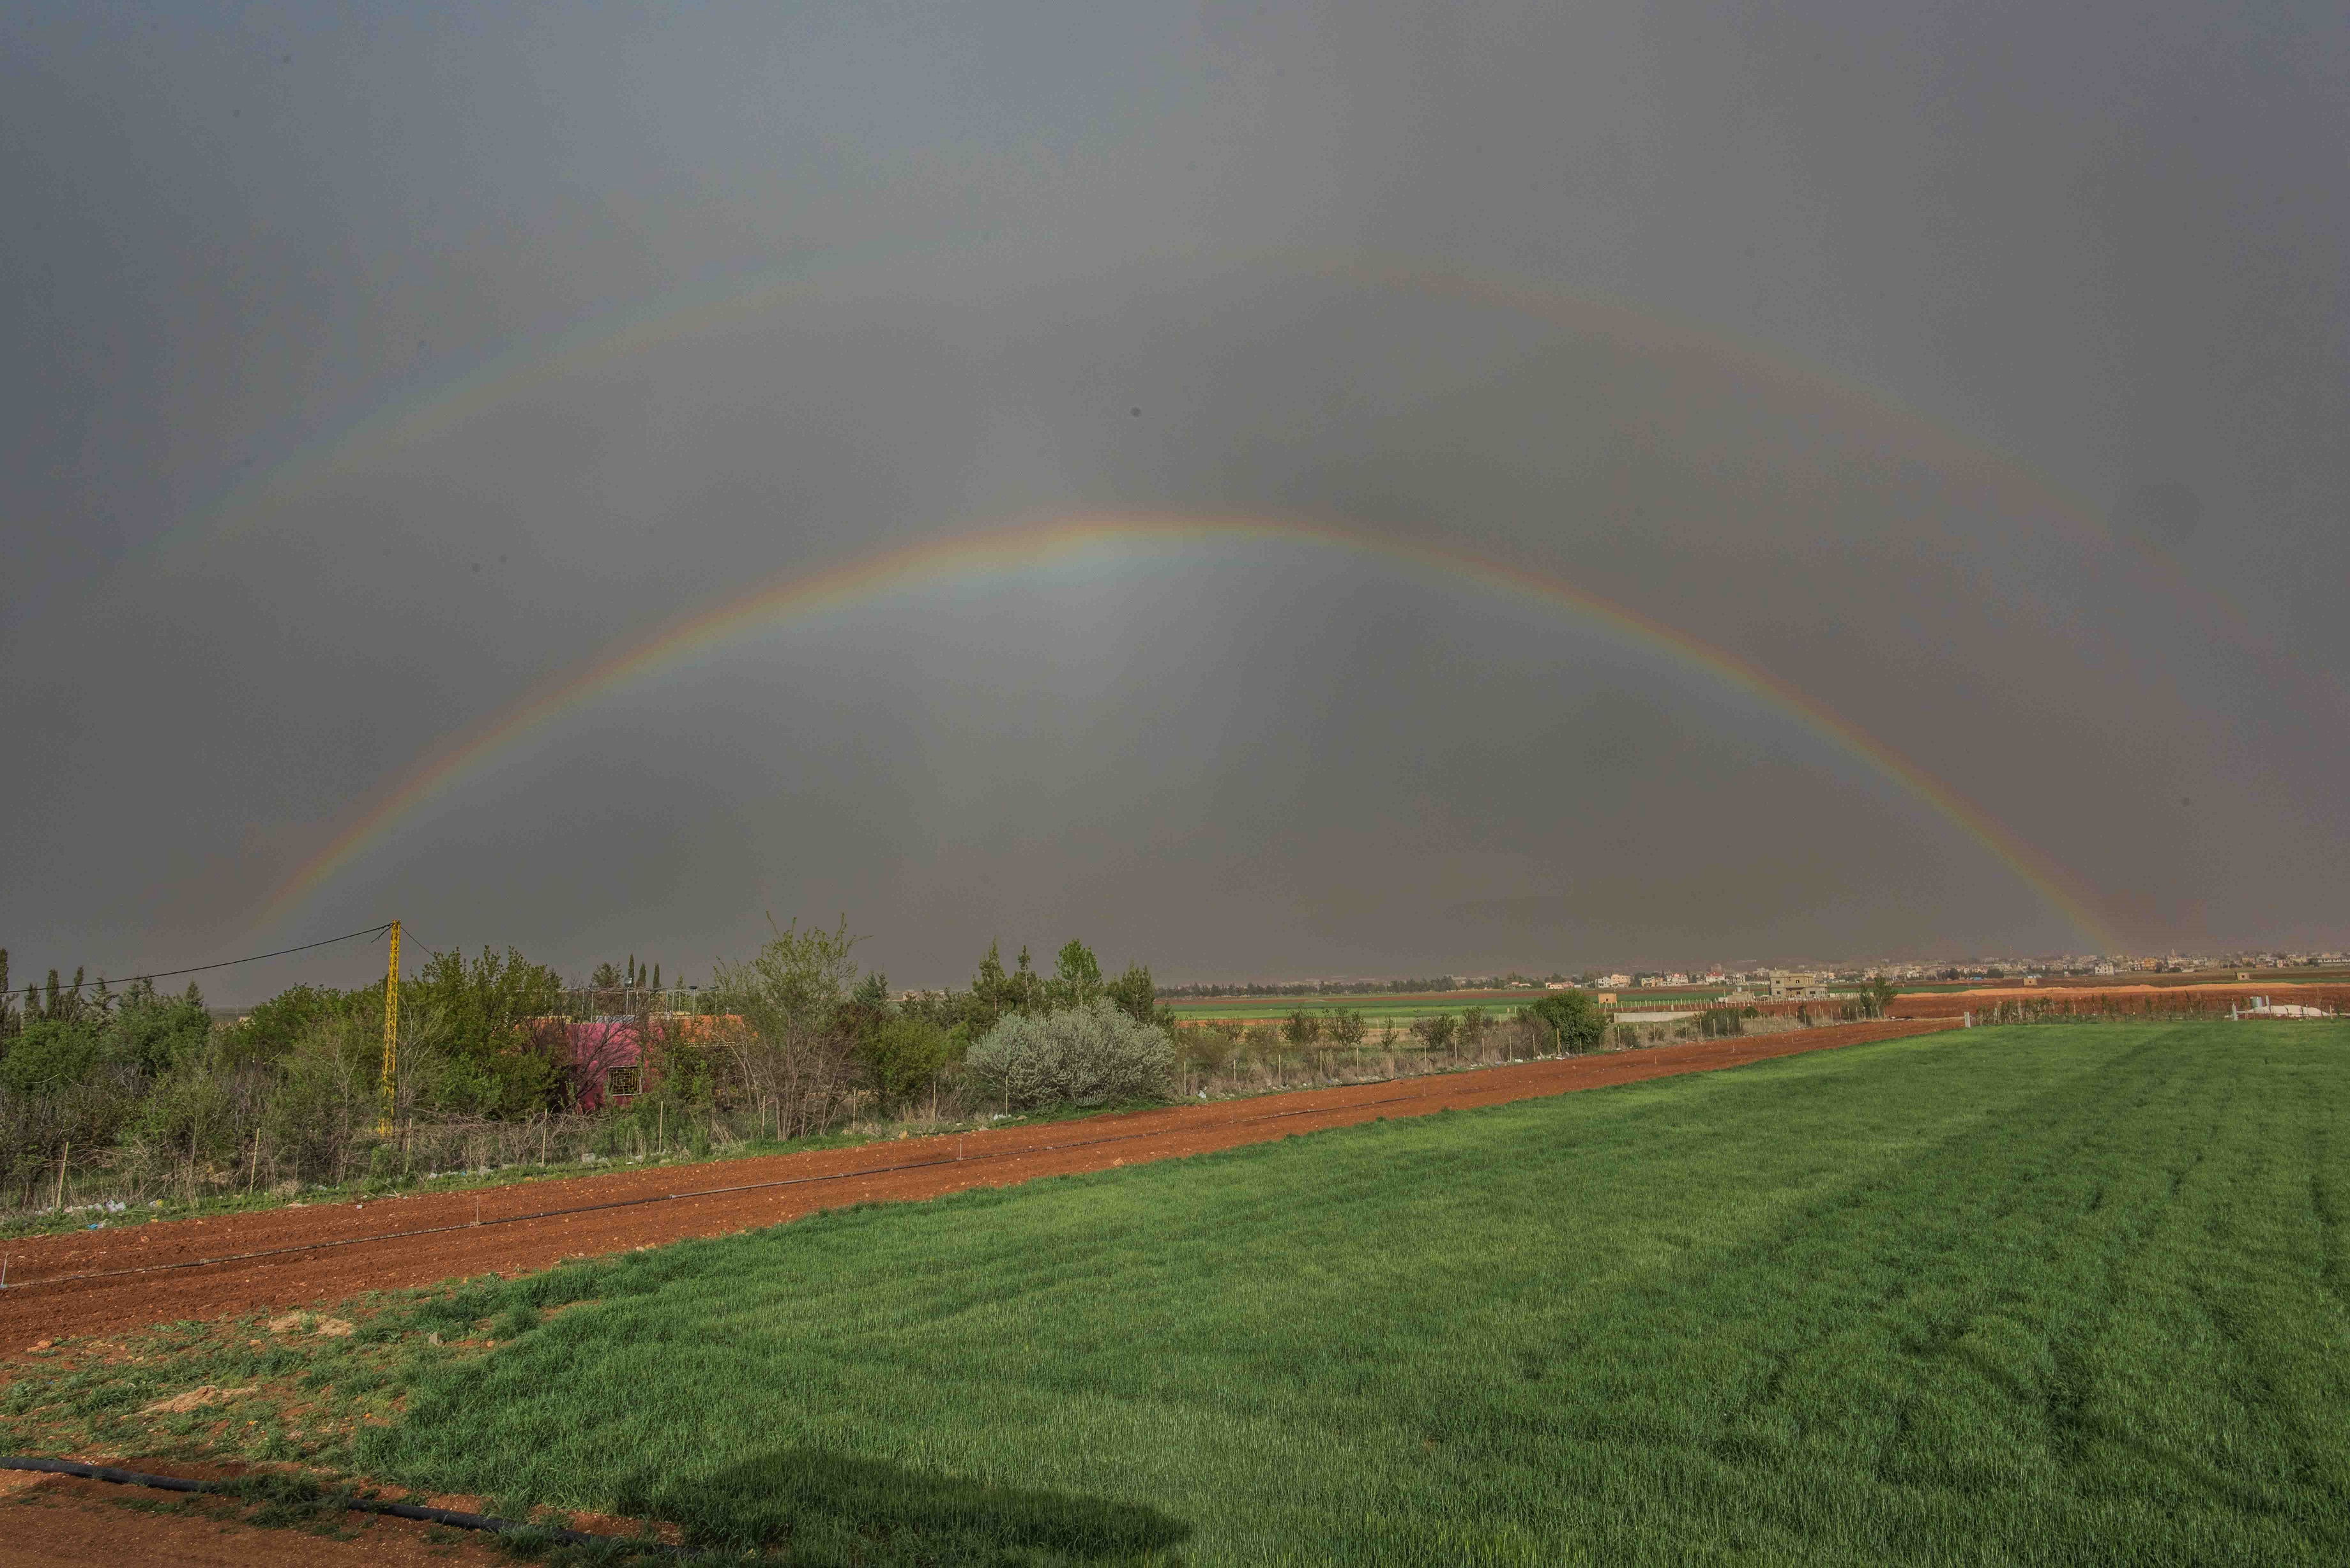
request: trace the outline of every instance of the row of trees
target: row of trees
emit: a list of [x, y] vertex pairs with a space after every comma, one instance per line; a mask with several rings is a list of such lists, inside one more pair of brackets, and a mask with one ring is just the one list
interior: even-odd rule
[[[635, 960], [599, 966], [579, 985], [516, 951], [431, 952], [401, 984], [396, 1113], [389, 1137], [377, 1131], [385, 986], [289, 988], [231, 1023], [213, 1021], [196, 987], [169, 995], [140, 982], [121, 991], [55, 975], [23, 997], [0, 996], [0, 1187], [21, 1205], [63, 1199], [70, 1187], [108, 1194], [186, 1197], [649, 1147], [655, 1128], [665, 1144], [795, 1137], [874, 1116], [949, 1116], [1066, 1103], [1097, 1105], [1158, 1097], [1231, 1066], [1248, 1084], [1262, 1066], [1254, 1034], [1178, 1025], [1142, 964], [1108, 975], [1083, 941], [1069, 940], [1044, 971], [1024, 947], [1009, 965], [992, 944], [965, 987], [899, 993], [856, 961], [857, 940], [844, 923], [779, 929], [749, 959], [717, 964], [707, 984], [690, 991]], [[1607, 1019], [1584, 992], [1547, 992], [1507, 1022], [1513, 1050], [1596, 1048]], [[1359, 1009], [1295, 1010], [1279, 1033], [1295, 1054], [1363, 1046], [1370, 1028]], [[1473, 1054], [1505, 1021], [1477, 1006], [1411, 1025], [1430, 1054]]]
[[[1586, 992], [1567, 991], [1545, 993], [1532, 1003], [1514, 1010], [1514, 1017], [1528, 1021], [1559, 1053], [1596, 1050], [1604, 1037], [1608, 1014]], [[1341, 1007], [1316, 1012], [1301, 1008], [1292, 1011], [1281, 1024], [1281, 1035], [1293, 1048], [1309, 1049], [1324, 1042], [1342, 1050], [1363, 1046], [1370, 1027], [1362, 1011]], [[1500, 1011], [1475, 1004], [1457, 1014], [1441, 1012], [1415, 1019], [1409, 1030], [1431, 1051], [1450, 1051], [1457, 1044], [1476, 1045], [1505, 1021]]]
[[[101, 1166], [156, 1188], [207, 1189], [241, 1175], [248, 1186], [289, 1171], [296, 1179], [340, 1179], [378, 1113], [383, 982], [348, 990], [297, 985], [231, 1024], [215, 1023], [195, 983], [171, 996], [140, 981], [121, 991], [55, 975], [35, 992], [7, 995], [6, 955], [0, 952], [0, 1183], [26, 1196], [49, 1176], [62, 1191], [69, 1165]], [[563, 1054], [544, 1036], [566, 988], [553, 971], [515, 953], [434, 953], [402, 988], [400, 1114], [449, 1119], [526, 1117], [564, 1105], [573, 1092]]]
[[[846, 923], [779, 930], [749, 960], [718, 965], [709, 984], [691, 992], [665, 981], [660, 967], [601, 965], [579, 986], [516, 951], [432, 952], [401, 985], [395, 1132], [377, 1136], [384, 986], [291, 987], [233, 1023], [215, 1023], [194, 984], [179, 995], [50, 977], [28, 994], [9, 994], [6, 953], [0, 950], [0, 1187], [24, 1204], [78, 1172], [104, 1169], [125, 1189], [184, 1193], [326, 1181], [465, 1159], [447, 1129], [488, 1129], [491, 1147], [526, 1147], [515, 1129], [536, 1127], [544, 1149], [559, 1124], [579, 1142], [578, 1110], [598, 1099], [612, 1065], [628, 1059], [643, 1091], [597, 1136], [609, 1142], [639, 1119], [698, 1137], [801, 1137], [858, 1116], [1128, 1096], [1166, 1091], [1172, 1024], [1143, 965], [1109, 978], [1084, 942], [1066, 943], [1050, 972], [1038, 971], [1024, 948], [1009, 968], [992, 946], [967, 988], [893, 996], [884, 974], [860, 971]], [[1028, 1033], [974, 1057], [973, 1048], [1016, 1020]], [[1040, 1050], [1069, 1060], [1041, 1071]]]
[[[1376, 979], [1283, 982], [1198, 982], [1164, 988], [1160, 995], [1179, 997], [1292, 997], [1429, 993], [1476, 989], [1484, 982], [1454, 976], [1439, 976], [1423, 978]], [[1504, 982], [1515, 982], [1524, 978], [1513, 972]]]

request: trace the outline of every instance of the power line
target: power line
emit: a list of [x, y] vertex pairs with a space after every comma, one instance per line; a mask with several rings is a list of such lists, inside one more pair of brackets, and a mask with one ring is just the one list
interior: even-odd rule
[[[359, 938], [378, 938], [388, 932], [391, 923], [386, 922], [373, 928], [267, 953], [174, 971], [121, 977], [101, 977], [79, 984], [107, 985], [178, 977], [240, 965], [305, 951]], [[0, 992], [0, 996], [36, 995], [45, 991], [43, 985], [29, 985]]]

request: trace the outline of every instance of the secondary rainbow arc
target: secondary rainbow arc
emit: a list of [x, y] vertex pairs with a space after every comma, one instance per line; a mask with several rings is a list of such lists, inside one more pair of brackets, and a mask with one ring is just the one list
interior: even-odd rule
[[[2095, 509], [2026, 462], [1917, 410], [1878, 387], [1795, 356], [1779, 346], [1621, 299], [1580, 293], [1533, 275], [1347, 249], [1285, 246], [1239, 253], [1202, 252], [1185, 259], [1215, 266], [1263, 265], [1385, 291], [1455, 298], [1541, 321], [1571, 333], [1616, 339], [1753, 369], [1855, 403], [1888, 435], [1973, 471], [1985, 491], [2057, 520], [2083, 538], [2122, 552], [2192, 614], [2276, 672], [2324, 691], [2328, 701], [2350, 713], [2350, 695], [2333, 679], [2296, 662], [2234, 604], [2158, 547], [2115, 534]], [[681, 285], [660, 294], [588, 315], [561, 329], [521, 340], [418, 392], [388, 400], [330, 427], [169, 530], [141, 555], [234, 533], [338, 472], [451, 430], [491, 409], [561, 378], [666, 344], [754, 319], [795, 300], [812, 297], [827, 278], [904, 254], [907, 246], [847, 246], [813, 261]]]
[[265, 918], [285, 915], [425, 805], [525, 739], [595, 701], [742, 636], [901, 589], [1040, 566], [1074, 551], [1115, 545], [1287, 543], [1311, 545], [1386, 561], [1573, 613], [1618, 640], [1659, 653], [1796, 721], [1920, 801], [1984, 847], [2103, 951], [2119, 947], [2071, 873], [1934, 775], [1801, 689], [1711, 643], [1590, 591], [1565, 577], [1447, 545], [1348, 531], [1316, 522], [1253, 518], [1091, 516], [1020, 524], [880, 550], [814, 569], [795, 566], [641, 634], [622, 639], [450, 735], [372, 793], [329, 841], [279, 884]]

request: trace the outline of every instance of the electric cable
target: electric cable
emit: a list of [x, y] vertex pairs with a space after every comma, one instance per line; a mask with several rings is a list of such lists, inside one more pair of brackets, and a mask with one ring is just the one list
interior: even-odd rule
[[[81, 985], [127, 984], [199, 973], [301, 952], [360, 938], [378, 938], [388, 932], [392, 922], [388, 921], [375, 927], [276, 951], [184, 969], [121, 977], [100, 976], [91, 981], [78, 982], [77, 989]], [[0, 997], [19, 995], [33, 996], [44, 992], [46, 986], [36, 984], [0, 992]]]

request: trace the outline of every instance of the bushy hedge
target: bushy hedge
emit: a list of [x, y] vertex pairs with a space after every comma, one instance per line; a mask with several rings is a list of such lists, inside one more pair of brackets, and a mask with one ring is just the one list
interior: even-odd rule
[[[394, 1129], [378, 1135], [385, 992], [380, 980], [348, 991], [298, 985], [217, 1027], [195, 988], [174, 998], [142, 981], [121, 992], [51, 974], [36, 992], [9, 987], [7, 950], [0, 947], [0, 1210], [217, 1195], [614, 1153], [825, 1133], [847, 1116], [901, 1114], [920, 1104], [949, 1118], [1018, 1103], [1120, 1099], [1164, 1091], [1176, 1056], [1148, 968], [1135, 963], [1112, 980], [1082, 941], [1066, 943], [1051, 973], [1038, 973], [1024, 948], [1008, 969], [992, 947], [969, 991], [894, 993], [879, 972], [859, 974], [846, 921], [832, 929], [792, 925], [743, 964], [721, 964], [697, 996], [659, 987], [659, 971], [605, 965], [581, 988], [517, 953], [431, 951], [401, 986]], [[642, 1072], [631, 1104], [586, 1111], [625, 1038], [639, 1044]], [[1025, 1026], [999, 1041], [997, 1079], [967, 1078], [960, 1067], [965, 1045], [1013, 1014]], [[1084, 1018], [1045, 1027], [1045, 1016], [1073, 1010]]]
[[989, 1092], [1016, 1109], [1062, 1104], [1091, 1106], [1168, 1094], [1177, 1061], [1175, 1045], [1165, 1029], [1139, 1022], [1107, 1002], [1099, 1002], [1044, 1015], [1006, 1015], [969, 1049], [965, 1067]]
[[1588, 992], [1569, 989], [1552, 992], [1521, 1011], [1521, 1016], [1529, 1019], [1550, 1036], [1555, 1048], [1574, 1054], [1598, 1049], [1607, 1027], [1608, 1016]]

